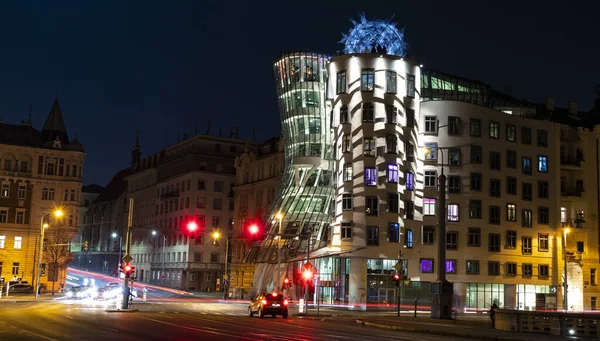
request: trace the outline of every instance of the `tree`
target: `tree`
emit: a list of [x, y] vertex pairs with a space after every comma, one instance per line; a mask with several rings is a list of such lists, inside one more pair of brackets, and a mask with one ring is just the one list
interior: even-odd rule
[[43, 258], [47, 266], [48, 281], [52, 281], [52, 294], [54, 295], [55, 284], [59, 278], [59, 274], [63, 273], [74, 258], [74, 254], [70, 252], [70, 243], [76, 231], [72, 228], [64, 226], [46, 228], [45, 234]]

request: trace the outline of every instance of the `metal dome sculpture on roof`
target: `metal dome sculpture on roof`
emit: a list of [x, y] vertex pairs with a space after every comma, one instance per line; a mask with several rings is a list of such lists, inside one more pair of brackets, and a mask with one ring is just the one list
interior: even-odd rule
[[354, 26], [347, 34], [342, 34], [343, 36], [341, 43], [345, 44], [344, 52], [347, 54], [356, 53], [366, 53], [375, 51], [379, 53], [378, 48], [385, 49], [386, 54], [401, 56], [405, 56], [407, 44], [404, 40], [404, 29], [400, 30], [396, 28], [396, 24], [388, 20], [367, 20], [364, 14], [361, 14], [359, 23], [351, 19]]

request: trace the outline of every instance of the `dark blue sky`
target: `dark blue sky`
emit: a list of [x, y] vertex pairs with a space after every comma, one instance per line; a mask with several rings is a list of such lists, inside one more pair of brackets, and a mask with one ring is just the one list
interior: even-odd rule
[[503, 1], [494, 6], [483, 1], [263, 1], [34, 1], [6, 0], [0, 3], [0, 115], [6, 123], [17, 123], [27, 117], [32, 103], [34, 127], [41, 127], [57, 92], [70, 136], [76, 133], [86, 148], [85, 181], [105, 185], [116, 171], [128, 166], [136, 129], [141, 131], [142, 152], [147, 155], [176, 142], [180, 131], [192, 133], [196, 124], [204, 132], [207, 120], [211, 120], [214, 134], [220, 126], [226, 134], [231, 124], [240, 125], [240, 138], [251, 138], [253, 126], [261, 140], [280, 133], [271, 62], [283, 52], [304, 49], [330, 53], [342, 48], [338, 41], [351, 26], [349, 20], [364, 11], [369, 17], [387, 18], [393, 14], [400, 27], [404, 27], [410, 55], [419, 59], [426, 67], [484, 81], [499, 90], [511, 84], [513, 93], [539, 102], [546, 96], [554, 96], [558, 106], [566, 106], [568, 100], [577, 100], [581, 109], [589, 110], [594, 102], [593, 84], [600, 83], [600, 26], [596, 20], [600, 10], [598, 5], [560, 2], [561, 7], [545, 1]]

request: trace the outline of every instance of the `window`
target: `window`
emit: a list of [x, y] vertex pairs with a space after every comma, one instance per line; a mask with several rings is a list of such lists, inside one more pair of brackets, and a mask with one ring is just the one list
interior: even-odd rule
[[75, 189], [71, 189], [70, 192], [70, 201], [76, 201]]
[[202, 197], [198, 197], [197, 200], [197, 208], [205, 208], [206, 206], [206, 198]]
[[507, 194], [514, 195], [518, 194], [517, 193], [517, 188], [516, 190], [517, 184], [517, 182], [516, 177], [507, 176]]
[[203, 180], [198, 180], [198, 190], [206, 190], [206, 182]]
[[467, 260], [466, 265], [467, 270], [466, 271], [467, 274], [479, 274], [479, 261], [477, 260]]
[[412, 109], [405, 109], [406, 113], [406, 127], [413, 128], [414, 126], [414, 110]]
[[494, 151], [490, 152], [490, 169], [495, 170], [501, 170], [501, 153], [499, 152], [492, 152]]
[[436, 215], [436, 199], [434, 198], [424, 198], [423, 210], [423, 214], [427, 216], [431, 216]]
[[19, 274], [19, 267], [20, 263], [18, 262], [13, 262], [12, 271], [12, 275], [18, 276]]
[[437, 174], [436, 176], [436, 171], [425, 171], [425, 181], [424, 186], [427, 187], [436, 187], [436, 180]]
[[344, 70], [337, 72], [336, 92], [338, 94], [347, 92], [346, 91], [347, 82], [346, 77], [346, 71]]
[[482, 217], [482, 204], [481, 200], [470, 200], [469, 203], [469, 217], [472, 219], [481, 219]]
[[387, 105], [385, 106], [386, 118], [386, 123], [389, 124], [396, 124], [397, 122], [397, 109], [395, 106], [391, 105]]
[[349, 134], [345, 134], [342, 138], [342, 143], [341, 145], [343, 154], [351, 151], [351, 138]]
[[506, 246], [504, 246], [508, 249], [516, 249], [517, 245], [517, 232], [515, 231], [506, 231]]
[[446, 260], [445, 268], [445, 272], [448, 273], [456, 273], [456, 260]]
[[5, 248], [6, 236], [4, 235], [0, 235], [0, 249], [4, 249]]
[[426, 143], [425, 146], [425, 160], [436, 160], [437, 158], [437, 143]]
[[549, 235], [547, 234], [538, 234], [538, 251], [549, 251]]
[[532, 227], [532, 211], [529, 209], [523, 209], [522, 212], [522, 227]]
[[537, 146], [540, 147], [547, 147], [548, 145], [548, 138], [547, 131], [538, 129], [537, 132]]
[[448, 135], [459, 135], [460, 133], [460, 118], [458, 117], [449, 116], [448, 119]]
[[543, 198], [547, 199], [549, 196], [549, 186], [547, 181], [540, 181], [542, 180], [538, 181], [538, 198]]
[[498, 179], [490, 179], [490, 196], [493, 197], [500, 197], [501, 195], [501, 181]]
[[42, 191], [42, 200], [49, 200], [49, 190], [47, 188], [43, 188]]
[[367, 245], [372, 246], [378, 246], [379, 244], [379, 227], [373, 226], [368, 226], [367, 229]]
[[18, 188], [18, 198], [21, 199], [25, 199], [26, 195], [26, 186], [22, 185], [19, 185]]
[[460, 148], [449, 148], [448, 151], [448, 164], [452, 166], [459, 166], [460, 164]]
[[548, 171], [548, 158], [549, 157], [540, 155], [539, 157], [538, 155], [538, 171], [543, 173], [547, 173]]
[[500, 262], [496, 261], [488, 261], [488, 275], [493, 276], [499, 276], [500, 274]]
[[374, 70], [372, 69], [363, 69], [361, 75], [361, 91], [369, 91], [369, 92], [374, 90]]
[[405, 200], [404, 203], [404, 218], [407, 219], [414, 219], [414, 204], [413, 202], [409, 200]]
[[221, 226], [220, 224], [221, 218], [219, 217], [213, 216], [212, 219], [212, 227], [213, 227], [217, 228]]
[[214, 191], [217, 192], [223, 192], [223, 182], [221, 181], [215, 181], [214, 184]]
[[448, 189], [449, 193], [454, 194], [459, 194], [461, 191], [461, 177], [459, 176], [454, 176], [454, 175], [448, 177]]
[[[593, 285], [597, 285], [597, 269], [593, 268], [591, 269], [590, 270], [590, 284]], [[0, 237], [1, 239], [1, 235]]]
[[471, 191], [481, 191], [482, 189], [482, 174], [480, 173], [471, 173], [470, 176], [470, 187]]
[[406, 175], [406, 189], [409, 190], [414, 190], [414, 174], [411, 172], [406, 172], [405, 177]]
[[377, 185], [377, 170], [374, 168], [365, 168], [364, 174], [364, 181], [366, 186], [373, 186]]
[[386, 138], [386, 153], [391, 154], [396, 154], [397, 152], [397, 137], [394, 135], [387, 135]]
[[482, 147], [477, 145], [471, 145], [470, 148], [470, 159], [471, 163], [476, 164], [481, 164], [483, 160], [482, 157]]
[[490, 206], [489, 209], [489, 223], [492, 224], [500, 224], [500, 207], [498, 206]]
[[433, 273], [433, 259], [420, 259], [420, 268], [422, 273]]
[[309, 118], [309, 133], [312, 134], [320, 134], [321, 130], [321, 125], [320, 118]]
[[489, 137], [491, 138], [498, 139], [499, 137], [499, 132], [500, 126], [498, 122], [490, 121], [489, 126]]
[[22, 211], [18, 211], [17, 213], [16, 211], [16, 215], [15, 222], [17, 224], [24, 224], [24, 212]]
[[530, 183], [522, 183], [522, 200], [528, 201], [532, 201], [532, 184]]
[[422, 229], [422, 243], [425, 244], [434, 244], [435, 228], [434, 226], [423, 226]]
[[540, 277], [547, 278], [549, 275], [549, 265], [541, 264], [540, 264], [538, 268], [538, 277]]
[[528, 263], [524, 263], [523, 265], [522, 263], [522, 277], [531, 277], [532, 275], [532, 264]]
[[407, 74], [407, 96], [413, 98], [415, 97], [415, 76], [413, 75]]
[[477, 119], [470, 119], [469, 126], [469, 132], [470, 136], [476, 137], [480, 137], [481, 135], [481, 120]]
[[549, 223], [549, 211], [548, 207], [538, 207], [538, 223], [548, 225]]
[[339, 111], [340, 117], [340, 122], [341, 124], [350, 122], [349, 121], [348, 108], [347, 106], [341, 106]]
[[584, 251], [584, 242], [582, 241], [577, 241], [577, 252], [579, 253], [583, 253]]
[[407, 141], [405, 143], [406, 161], [413, 161], [414, 159], [414, 146], [411, 142]]
[[522, 127], [521, 130], [521, 141], [522, 143], [527, 145], [531, 145], [531, 129], [527, 127]]
[[470, 246], [477, 247], [481, 246], [481, 229], [479, 228], [468, 228], [468, 240], [467, 245]]
[[516, 217], [516, 205], [514, 204], [510, 204], [510, 203], [506, 205], [507, 209], [507, 221], [509, 221], [516, 222], [517, 218]]
[[449, 250], [457, 250], [458, 248], [458, 232], [454, 231], [452, 231], [446, 233], [446, 249]]
[[209, 262], [214, 263], [218, 263], [219, 261], [219, 254], [211, 254], [211, 261]]
[[517, 274], [517, 264], [515, 263], [507, 263], [505, 264], [506, 270], [506, 275], [509, 276], [516, 276]]
[[531, 158], [527, 157], [523, 157], [522, 160], [522, 173], [525, 174], [530, 175], [532, 174], [531, 163]]
[[374, 196], [368, 196], [365, 198], [366, 202], [365, 206], [366, 212], [367, 215], [376, 216], [378, 215], [378, 198]]
[[459, 213], [459, 205], [457, 204], [448, 204], [448, 221], [456, 222], [459, 221], [460, 216]]
[[350, 222], [342, 222], [341, 225], [341, 238], [344, 239], [351, 239], [352, 237], [352, 223]]
[[214, 198], [213, 201], [213, 209], [217, 210], [221, 210], [222, 208], [222, 199], [218, 198]]
[[[400, 236], [399, 229], [399, 224], [397, 223], [389, 223], [388, 228], [388, 242], [399, 242], [399, 237]], [[412, 230], [408, 230], [406, 230], [406, 239], [405, 243], [407, 244], [406, 247], [408, 247], [412, 248]], [[409, 231], [410, 231], [410, 237], [409, 235]], [[409, 244], [410, 246], [407, 245]]]
[[375, 139], [370, 137], [365, 137], [363, 140], [363, 155], [366, 156], [370, 157], [374, 157], [375, 155], [376, 150]]
[[8, 211], [6, 210], [0, 210], [0, 223], [7, 223]]
[[514, 142], [516, 141], [516, 126], [512, 124], [507, 124], [506, 129], [506, 137], [507, 141]]
[[392, 71], [386, 71], [386, 89], [387, 93], [396, 93], [397, 91], [397, 76], [396, 72]]
[[194, 253], [194, 262], [202, 262], [202, 253]]
[[343, 193], [342, 196], [342, 210], [352, 210], [353, 204], [353, 198], [351, 193]]
[[424, 120], [425, 126], [425, 133], [437, 133], [437, 117], [435, 116], [425, 116]]
[[0, 197], [5, 197], [5, 198], [9, 197], [10, 187], [11, 186], [7, 183], [3, 183], [0, 192]]
[[344, 165], [343, 180], [344, 182], [349, 181], [351, 181], [353, 176], [353, 171], [352, 164], [346, 164]]
[[[21, 161], [20, 164], [20, 172], [27, 173], [28, 171], [28, 162], [26, 161]], [[67, 174], [66, 174], [67, 176], [69, 175]]]
[[399, 197], [397, 193], [388, 193], [388, 212], [398, 213], [399, 205]]
[[512, 150], [507, 150], [506, 159], [507, 168], [517, 169], [516, 168], [517, 164], [516, 166], [517, 160], [516, 151]]
[[19, 250], [22, 248], [22, 237], [20, 236], [15, 236], [14, 239], [14, 249]]

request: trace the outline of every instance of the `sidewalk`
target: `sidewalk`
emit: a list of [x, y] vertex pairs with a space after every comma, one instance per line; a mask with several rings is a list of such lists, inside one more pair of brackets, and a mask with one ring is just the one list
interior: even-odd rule
[[393, 330], [440, 335], [470, 339], [496, 341], [552, 341], [565, 340], [565, 337], [545, 334], [511, 332], [499, 331], [492, 329], [490, 321], [484, 322], [469, 320], [444, 320], [421, 317], [414, 318], [410, 317], [398, 317], [388, 318], [369, 317], [367, 318], [357, 319], [356, 323], [370, 327]]
[[9, 294], [8, 298], [5, 294], [0, 297], [0, 303], [6, 303], [25, 302], [48, 301], [52, 301], [63, 298], [63, 294], [56, 294], [53, 296], [50, 294], [41, 294], [38, 300], [36, 300], [35, 295], [31, 294]]

